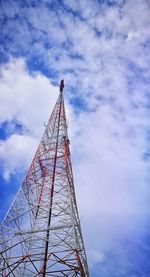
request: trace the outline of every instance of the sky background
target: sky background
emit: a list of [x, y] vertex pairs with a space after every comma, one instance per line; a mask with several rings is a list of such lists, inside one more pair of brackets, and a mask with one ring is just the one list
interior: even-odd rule
[[45, 128], [43, 122], [47, 122], [58, 95], [58, 86], [61, 79], [65, 78], [65, 100], [69, 129], [76, 193], [91, 277], [150, 277], [150, 176], [149, 172], [150, 160], [150, 91], [150, 0], [65, 0], [61, 1], [41, 0], [0, 0], [0, 125], [0, 220], [2, 220], [12, 200], [20, 186]]

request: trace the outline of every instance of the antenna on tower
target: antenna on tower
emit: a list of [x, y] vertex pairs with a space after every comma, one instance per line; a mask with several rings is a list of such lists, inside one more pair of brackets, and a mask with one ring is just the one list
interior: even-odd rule
[[61, 94], [62, 93], [64, 88], [64, 80], [61, 80], [59, 89], [60, 89]]

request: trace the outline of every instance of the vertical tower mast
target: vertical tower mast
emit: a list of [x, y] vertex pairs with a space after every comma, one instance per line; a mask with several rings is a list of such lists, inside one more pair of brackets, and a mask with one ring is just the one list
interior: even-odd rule
[[58, 277], [65, 276], [76, 276], [89, 277], [88, 267], [81, 230], [76, 201], [71, 163], [65, 111], [63, 94], [64, 84], [63, 79], [60, 84], [60, 93], [40, 143], [24, 181], [0, 227], [0, 276], [31, 277], [39, 276], [43, 277], [48, 276]]

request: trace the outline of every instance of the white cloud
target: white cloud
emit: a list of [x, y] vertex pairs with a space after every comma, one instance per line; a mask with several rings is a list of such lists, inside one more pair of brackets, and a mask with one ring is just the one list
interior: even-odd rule
[[49, 112], [52, 108], [58, 95], [58, 90], [56, 87], [52, 86], [50, 82], [47, 78], [40, 74], [30, 75], [25, 68], [25, 64], [22, 59], [12, 61], [8, 64], [4, 65], [1, 69], [0, 97], [0, 101], [2, 104], [0, 112], [0, 121], [2, 122], [9, 119], [15, 118], [20, 121], [34, 134], [37, 135], [42, 130], [43, 120], [48, 120]]
[[8, 181], [10, 176], [10, 174], [15, 174], [20, 172], [24, 172], [24, 169], [29, 167], [29, 163], [30, 164], [39, 141], [35, 138], [31, 136], [27, 135], [23, 135], [13, 134], [8, 139], [4, 141], [0, 141], [0, 160], [3, 167], [3, 175], [6, 181]]
[[[148, 208], [148, 203], [147, 192], [149, 191], [148, 187], [148, 183], [145, 183], [145, 178], [148, 177], [148, 166], [142, 158], [143, 151], [146, 146], [146, 139], [141, 128], [140, 135], [136, 124], [140, 122], [137, 114], [137, 122], [132, 122], [131, 118], [125, 122], [118, 117], [121, 117], [120, 112], [113, 114], [113, 106], [108, 103], [104, 106], [101, 106], [97, 111], [90, 113], [84, 113], [78, 118], [76, 123], [77, 125], [72, 139], [73, 143], [73, 153], [77, 159], [76, 164], [76, 176], [78, 184], [78, 193], [80, 200], [80, 204], [85, 215], [91, 217], [100, 213], [106, 213], [106, 215], [118, 216], [121, 215], [124, 217], [133, 215], [137, 216], [146, 212]], [[121, 220], [119, 216], [117, 220]], [[128, 111], [130, 114], [130, 109]], [[71, 123], [75, 126], [73, 122]]]
[[128, 33], [127, 41], [128, 40], [139, 38], [140, 34], [139, 32], [131, 31]]
[[105, 258], [103, 253], [99, 252], [101, 251], [91, 249], [90, 251], [89, 249], [89, 257], [91, 266], [93, 266], [94, 268], [95, 263], [99, 263], [103, 262]]
[[[24, 170], [29, 165], [29, 161], [32, 157], [33, 151], [39, 142], [39, 138], [44, 130], [44, 122], [47, 122], [50, 113], [53, 107], [58, 95], [58, 89], [51, 85], [50, 81], [45, 77], [38, 73], [32, 76], [28, 73], [23, 60], [19, 59], [20, 60], [13, 60], [9, 63], [1, 67], [0, 90], [0, 101], [1, 105], [0, 114], [0, 122], [9, 121], [11, 122], [12, 119], [19, 121], [26, 129], [25, 133], [21, 135], [12, 135], [6, 140], [1, 141], [0, 150], [0, 158], [3, 165], [4, 171], [4, 175], [5, 179], [8, 179], [10, 173], [14, 173], [16, 169], [20, 169]], [[28, 158], [26, 154], [26, 153], [28, 153]]]

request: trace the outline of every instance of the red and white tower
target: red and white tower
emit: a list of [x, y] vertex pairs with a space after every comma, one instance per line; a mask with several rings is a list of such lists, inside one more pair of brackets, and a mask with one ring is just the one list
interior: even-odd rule
[[70, 154], [63, 94], [64, 82], [62, 79], [60, 86], [60, 93], [40, 143], [24, 181], [4, 219], [0, 227], [0, 276], [21, 277], [51, 276], [55, 277], [68, 276], [76, 276], [89, 277], [89, 273], [78, 212], [75, 194]]

